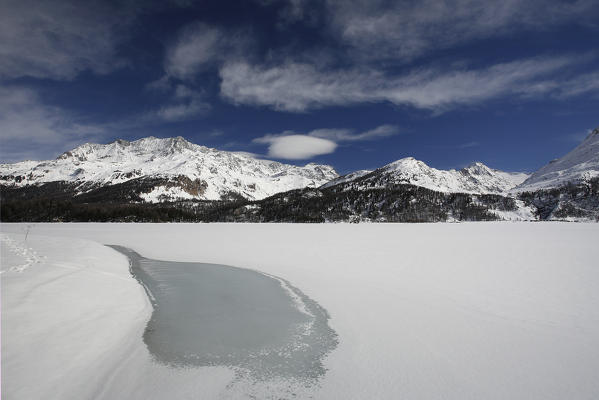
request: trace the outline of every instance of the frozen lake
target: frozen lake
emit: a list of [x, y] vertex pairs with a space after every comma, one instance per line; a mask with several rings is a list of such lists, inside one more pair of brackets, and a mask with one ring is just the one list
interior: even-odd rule
[[223, 265], [186, 262], [174, 262], [144, 258], [133, 250], [120, 246], [110, 246], [130, 259], [132, 273], [146, 289], [153, 306], [153, 313], [142, 338], [156, 361], [176, 367], [203, 366], [223, 366], [235, 368], [238, 374], [244, 375], [248, 374], [255, 379], [290, 378], [300, 380], [309, 385], [325, 373], [321, 359], [337, 345], [336, 333], [327, 325], [328, 315], [322, 307], [284, 280], [251, 270]]
[[[2, 325], [2, 398], [11, 399], [244, 399], [481, 399], [550, 400], [599, 398], [599, 245], [599, 224], [551, 223], [465, 223], [451, 224], [0, 224]], [[113, 242], [133, 250], [148, 260], [166, 260], [178, 270], [163, 271], [155, 270], [154, 306], [142, 286], [131, 274], [128, 256], [104, 245]], [[325, 356], [321, 356], [328, 344], [315, 351], [319, 332], [329, 332], [326, 327], [312, 326], [313, 335], [289, 341], [309, 318], [302, 305], [337, 333], [339, 344]], [[187, 284], [186, 267], [197, 278], [214, 274], [202, 283], [212, 295], [196, 308], [190, 305], [203, 294], [183, 289], [178, 300], [169, 292], [174, 286]], [[235, 350], [230, 358], [223, 346], [215, 358], [203, 351], [220, 346], [207, 330], [196, 335], [203, 340], [189, 344], [202, 324], [193, 321], [195, 311], [212, 320], [210, 329]], [[264, 293], [234, 293], [235, 298], [226, 298], [221, 278], [233, 285], [239, 276]], [[266, 337], [237, 309], [238, 304], [273, 330]], [[297, 345], [289, 356], [275, 354], [285, 343], [306, 344], [311, 348], [304, 354]], [[268, 298], [281, 300], [267, 305], [276, 316], [272, 321], [255, 309]], [[172, 307], [175, 326], [162, 326], [161, 307]], [[239, 315], [240, 321], [218, 321], [217, 315]], [[224, 304], [214, 304], [215, 315], [206, 312], [222, 293]], [[160, 304], [161, 289], [173, 304]], [[331, 317], [325, 321], [324, 308]]]

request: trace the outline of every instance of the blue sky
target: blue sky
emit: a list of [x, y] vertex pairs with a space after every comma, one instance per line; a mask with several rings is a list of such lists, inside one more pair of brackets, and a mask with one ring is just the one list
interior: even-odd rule
[[103, 2], [6, 0], [0, 13], [0, 158], [3, 162], [51, 158], [84, 142], [107, 143], [117, 138], [134, 139], [152, 135], [159, 137], [182, 136], [195, 143], [224, 150], [249, 152], [265, 157], [298, 164], [317, 162], [331, 164], [341, 173], [377, 167], [410, 155], [438, 168], [458, 168], [479, 160], [496, 169], [532, 171], [576, 146], [592, 128], [599, 126], [599, 3], [595, 0], [561, 1], [484, 1], [476, 0], [368, 1], [328, 0], [160, 1], [109, 1]]

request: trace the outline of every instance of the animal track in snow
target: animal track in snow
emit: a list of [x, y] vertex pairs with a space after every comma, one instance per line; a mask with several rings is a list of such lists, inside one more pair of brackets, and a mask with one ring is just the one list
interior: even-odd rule
[[11, 272], [17, 272], [21, 273], [33, 265], [42, 261], [42, 259], [34, 250], [27, 246], [25, 242], [16, 240], [9, 237], [8, 235], [2, 234], [0, 236], [0, 240], [11, 253], [20, 257], [25, 263], [8, 266], [2, 266], [0, 273]]

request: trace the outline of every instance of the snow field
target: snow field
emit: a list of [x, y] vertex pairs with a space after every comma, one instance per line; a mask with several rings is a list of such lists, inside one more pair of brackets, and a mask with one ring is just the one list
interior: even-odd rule
[[[329, 311], [331, 327], [339, 334], [340, 344], [325, 361], [328, 372], [314, 393], [298, 394], [299, 399], [309, 395], [317, 399], [395, 399], [599, 399], [599, 253], [599, 225], [563, 223], [500, 223], [424, 224], [328, 224], [324, 225], [276, 224], [37, 224], [31, 229], [29, 245], [47, 259], [44, 265], [56, 263], [53, 259], [85, 265], [85, 257], [110, 261], [123, 277], [128, 274], [124, 259], [99, 245], [76, 239], [85, 250], [59, 251], [70, 243], [58, 237], [73, 237], [130, 247], [144, 256], [155, 259], [217, 263], [255, 269], [286, 279]], [[171, 398], [200, 397], [209, 391], [213, 398], [244, 398], [251, 391], [259, 398], [268, 396], [269, 387], [257, 387], [233, 392], [226, 389], [232, 377], [227, 371], [209, 369], [186, 371], [162, 369], [150, 363], [138, 346], [147, 313], [143, 290], [122, 280], [85, 272], [75, 274], [89, 284], [84, 292], [67, 278], [43, 285], [27, 296], [22, 294], [39, 282], [48, 282], [61, 273], [55, 265], [44, 274], [40, 268], [2, 274], [3, 380], [14, 388], [39, 379], [39, 390], [48, 389], [60, 380], [63, 393], [95, 394], [103, 386], [103, 396], [126, 393], [131, 398], [164, 398], [166, 388], [179, 388], [179, 392], [170, 392]], [[50, 363], [38, 357], [25, 358], [16, 370], [18, 355], [33, 340], [46, 337], [49, 326], [61, 328], [73, 317], [105, 324], [110, 320], [96, 309], [119, 310], [118, 336], [107, 360], [97, 360], [92, 367], [79, 370], [66, 367], [75, 362], [64, 353], [60, 368], [46, 369], [59, 377], [48, 377], [26, 365], [34, 360]], [[97, 345], [83, 339], [91, 328], [77, 319], [68, 332], [49, 333], [45, 348], [53, 351], [43, 357], [57, 357], [59, 349], [73, 346], [99, 349]], [[102, 376], [112, 370], [115, 353], [132, 355], [103, 385], [86, 383], [73, 377]], [[44, 314], [51, 306], [40, 301], [44, 290], [51, 290], [63, 308], [75, 307], [79, 313], [61, 312], [57, 317]], [[128, 294], [118, 302], [106, 292], [121, 287]], [[2, 232], [22, 232], [22, 224], [2, 224]], [[17, 323], [28, 335], [8, 340]], [[28, 274], [27, 283], [19, 286], [15, 282]], [[100, 296], [95, 304], [90, 293]], [[139, 318], [133, 325], [128, 318]], [[4, 326], [12, 320], [13, 328]], [[59, 317], [60, 325], [51, 322]]]
[[[11, 242], [14, 247], [36, 249], [42, 260], [27, 269], [17, 270], [8, 268], [2, 276], [2, 399], [128, 399], [165, 398], [165, 387], [174, 398], [186, 398], [197, 395], [215, 399], [232, 378], [232, 372], [220, 367], [201, 372], [202, 381], [194, 382], [199, 371], [173, 370], [154, 363], [141, 339], [144, 330], [151, 313], [151, 306], [143, 289], [129, 273], [128, 259], [120, 254], [96, 242], [87, 240], [30, 234], [26, 242], [23, 234], [1, 233], [2, 243]], [[18, 258], [20, 252], [7, 252], [3, 246], [1, 262], [3, 270], [12, 264], [22, 265], [25, 257]]]

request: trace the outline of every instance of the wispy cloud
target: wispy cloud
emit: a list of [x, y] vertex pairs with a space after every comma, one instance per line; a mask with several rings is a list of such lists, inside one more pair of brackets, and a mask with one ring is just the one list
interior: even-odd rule
[[100, 126], [86, 123], [76, 116], [59, 108], [44, 104], [35, 91], [26, 88], [13, 86], [5, 87], [0, 86], [0, 138], [1, 145], [0, 156], [2, 161], [17, 161], [26, 158], [46, 158], [50, 155], [62, 153], [65, 148], [79, 144], [83, 141], [90, 139], [98, 139], [107, 134], [106, 130]]
[[196, 117], [200, 117], [210, 110], [210, 105], [200, 101], [192, 99], [188, 102], [164, 106], [157, 111], [157, 116], [163, 120], [172, 122], [186, 120]]
[[480, 146], [480, 143], [476, 141], [471, 141], [469, 142], [461, 143], [453, 146], [454, 148], [459, 149], [464, 149], [476, 147]]
[[131, 19], [133, 13], [125, 8], [116, 8], [105, 2], [82, 2], [67, 0], [63, 1], [7, 0], [2, 3], [0, 15], [0, 78], [9, 79], [23, 77], [62, 79], [72, 79], [83, 70], [90, 70], [96, 73], [106, 73], [123, 66], [125, 62], [117, 56], [116, 47], [121, 37], [120, 31]]
[[0, 85], [0, 162], [10, 162], [25, 159], [48, 159], [85, 142], [102, 142], [117, 135], [125, 137], [134, 133], [147, 132], [148, 128], [153, 129], [156, 125], [193, 118], [203, 115], [210, 106], [203, 101], [202, 94], [181, 85], [176, 86], [167, 105], [155, 111], [131, 115], [125, 118], [103, 122], [91, 121], [84, 116], [54, 105], [49, 104], [34, 90], [26, 87], [14, 85]]
[[576, 96], [589, 94], [595, 96], [599, 95], [599, 71], [579, 75], [561, 82], [556, 80], [548, 82], [546, 85], [554, 90], [549, 89], [554, 95], [560, 98], [568, 98]]
[[337, 142], [350, 141], [348, 142], [357, 141], [362, 141], [378, 139], [394, 135], [400, 132], [399, 131], [398, 127], [393, 125], [382, 125], [373, 129], [357, 133], [350, 129], [320, 129], [314, 130], [309, 133], [310, 136], [323, 138], [336, 141]]
[[161, 78], [146, 85], [147, 89], [167, 94], [171, 93], [165, 104], [157, 110], [155, 115], [165, 121], [177, 121], [200, 117], [208, 113], [212, 108], [201, 88], [203, 82], [198, 82], [198, 76], [212, 68], [218, 68], [226, 60], [235, 59], [250, 47], [247, 36], [238, 31], [226, 31], [220, 28], [202, 23], [193, 23], [181, 29], [175, 41], [167, 45], [164, 63], [164, 74]]
[[252, 49], [251, 35], [243, 30], [229, 30], [202, 23], [194, 23], [181, 28], [176, 40], [167, 46], [164, 67], [166, 76], [184, 81], [191, 81], [196, 79], [198, 74], [207, 69], [220, 66], [223, 62], [244, 57], [251, 53]]
[[191, 119], [201, 117], [210, 111], [211, 107], [209, 103], [205, 101], [202, 93], [192, 89], [184, 85], [180, 84], [174, 88], [172, 96], [168, 103], [157, 110], [156, 116], [162, 120], [171, 122]]
[[[529, 95], [540, 92], [534, 86], [546, 81], [552, 74], [565, 69], [580, 62], [579, 58], [572, 56], [557, 57], [540, 57], [497, 64], [485, 68], [444, 70], [436, 68], [421, 68], [402, 75], [389, 75], [377, 70], [370, 69], [320, 70], [309, 64], [287, 63], [275, 66], [257, 66], [242, 62], [228, 63], [221, 70], [221, 95], [233, 103], [266, 106], [279, 110], [299, 112], [337, 105], [347, 105], [369, 102], [387, 102], [440, 112], [458, 105], [472, 104], [509, 94]], [[555, 90], [564, 88], [560, 85]]]
[[383, 0], [327, 0], [332, 22], [331, 30], [340, 40], [350, 45], [352, 56], [363, 60], [384, 58], [400, 62], [407, 62], [432, 51], [487, 38], [504, 36], [523, 31], [541, 31], [567, 23], [596, 24], [599, 8], [595, 0], [557, 1], [548, 3], [542, 0], [508, 0], [495, 2], [483, 0], [425, 0], [414, 2], [390, 2]]
[[229, 41], [222, 31], [214, 27], [209, 26], [205, 24], [194, 24], [184, 28], [175, 43], [167, 49], [167, 54], [165, 64], [165, 69], [168, 76], [183, 79], [189, 79], [199, 72], [208, 67], [223, 56]]
[[[261, 0], [263, 6], [287, 4], [280, 15], [282, 24], [314, 18], [315, 9], [329, 17], [320, 19], [324, 25], [321, 32], [328, 40], [297, 52], [292, 51], [292, 44], [280, 46], [263, 56], [258, 56], [250, 31], [234, 30], [196, 23], [183, 28], [175, 41], [168, 45], [164, 64], [165, 78], [155, 84], [180, 80], [188, 85], [200, 82], [199, 78], [208, 70], [217, 71], [220, 77], [220, 96], [227, 101], [240, 105], [266, 106], [279, 111], [304, 112], [320, 108], [379, 102], [388, 102], [401, 106], [410, 106], [439, 113], [458, 106], [476, 104], [505, 95], [524, 97], [549, 96], [553, 98], [563, 98], [599, 90], [592, 81], [595, 76], [579, 77], [567, 89], [562, 76], [550, 76], [582, 61], [579, 55], [528, 58], [471, 67], [466, 60], [461, 64], [424, 64], [410, 69], [405, 67], [421, 56], [437, 50], [525, 30], [544, 30], [551, 26], [569, 23], [597, 24], [591, 16], [596, 9], [593, 0], [581, 0], [544, 6], [541, 0], [526, 2], [514, 0], [492, 3], [480, 0], [452, 0], [445, 2], [426, 0], [421, 2], [353, 1], [329, 0], [320, 8], [305, 0], [274, 1]], [[405, 63], [401, 73], [386, 67]]]

